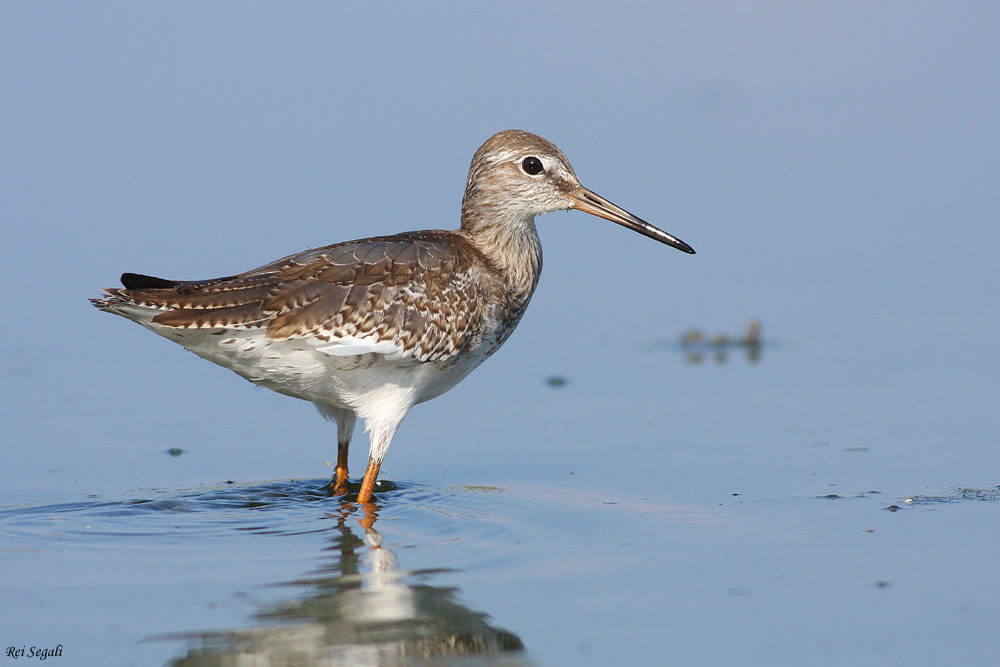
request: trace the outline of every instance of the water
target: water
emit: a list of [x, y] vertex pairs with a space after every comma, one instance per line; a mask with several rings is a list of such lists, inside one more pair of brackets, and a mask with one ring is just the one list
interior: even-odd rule
[[[707, 428], [707, 443], [676, 446], [672, 466], [649, 465], [651, 444], [661, 437], [655, 421], [635, 428], [644, 433], [631, 456], [617, 448], [606, 467], [577, 454], [562, 463], [558, 484], [517, 483], [514, 479], [552, 477], [551, 460], [536, 462], [547, 474], [477, 468], [481, 486], [404, 482], [383, 486], [372, 509], [328, 496], [322, 479], [135, 490], [76, 499], [31, 496], [6, 503], [0, 514], [4, 561], [5, 632], [23, 640], [64, 644], [65, 664], [228, 665], [256, 658], [259, 664], [483, 664], [661, 664], [780, 663], [935, 664], [955, 658], [986, 661], [1000, 648], [992, 630], [1000, 608], [1000, 581], [996, 575], [1000, 487], [949, 486], [945, 480], [989, 478], [967, 469], [960, 455], [941, 462], [930, 475], [919, 460], [929, 452], [871, 438], [857, 441], [848, 425], [805, 431], [790, 424], [752, 439], [731, 437], [740, 427], [718, 422]], [[731, 370], [765, 372], [765, 364], [802, 353], [765, 347], [754, 368], [737, 351], [720, 363], [679, 366], [696, 375]], [[549, 394], [577, 404], [573, 381], [559, 387], [539, 382]], [[605, 478], [606, 468], [634, 471], [634, 477]], [[680, 346], [664, 358], [683, 364]], [[169, 464], [195, 458], [160, 454]]]
[[[489, 625], [485, 615], [463, 604], [452, 581], [456, 569], [437, 567], [401, 569], [397, 552], [432, 549], [456, 540], [480, 544], [466, 549], [462, 568], [474, 568], [495, 560], [505, 540], [486, 504], [475, 496], [498, 492], [481, 490], [457, 505], [454, 493], [437, 493], [414, 487], [398, 487], [387, 494], [400, 501], [391, 506], [362, 508], [327, 495], [323, 480], [221, 487], [135, 500], [96, 500], [14, 508], [2, 513], [11, 563], [21, 567], [73, 571], [73, 579], [101, 589], [100, 598], [106, 600], [107, 578], [139, 595], [150, 610], [140, 616], [155, 618], [163, 596], [192, 588], [203, 601], [181, 623], [200, 621], [210, 627], [178, 628], [178, 618], [168, 622], [167, 631], [135, 636], [136, 628], [153, 629], [139, 618], [130, 628], [106, 628], [83, 609], [65, 638], [72, 664], [139, 664], [175, 653], [170, 665], [229, 665], [240, 656], [265, 656], [275, 664], [398, 664], [405, 658], [448, 655], [497, 656], [483, 664], [525, 664], [523, 643], [514, 634]], [[146, 590], [122, 574], [134, 570], [147, 573], [140, 578]], [[383, 533], [378, 529], [402, 522], [410, 528]], [[279, 572], [295, 575], [286, 581], [266, 581]], [[38, 563], [39, 547], [54, 558]], [[72, 568], [60, 562], [64, 556], [72, 559]], [[234, 579], [230, 573], [238, 565], [241, 575]], [[107, 648], [118, 644], [122, 656]]]

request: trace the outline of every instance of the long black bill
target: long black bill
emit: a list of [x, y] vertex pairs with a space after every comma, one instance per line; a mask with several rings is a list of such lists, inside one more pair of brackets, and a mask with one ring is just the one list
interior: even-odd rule
[[571, 198], [573, 208], [583, 211], [614, 222], [648, 237], [687, 253], [695, 254], [695, 250], [679, 239], [661, 230], [619, 207], [582, 186], [567, 195]]

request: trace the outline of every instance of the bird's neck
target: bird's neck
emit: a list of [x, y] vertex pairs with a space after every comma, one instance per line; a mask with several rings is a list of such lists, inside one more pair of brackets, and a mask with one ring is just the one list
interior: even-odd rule
[[479, 251], [498, 269], [509, 292], [526, 306], [537, 285], [542, 265], [542, 251], [533, 216], [518, 216], [508, 213], [508, 218], [501, 216], [491, 216], [488, 221], [479, 216], [463, 216], [462, 232]]

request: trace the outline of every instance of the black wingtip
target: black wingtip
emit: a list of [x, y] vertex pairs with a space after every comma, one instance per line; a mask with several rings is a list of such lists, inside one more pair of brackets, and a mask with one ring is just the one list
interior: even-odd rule
[[172, 288], [179, 285], [180, 281], [173, 281], [146, 275], [131, 273], [123, 273], [120, 280], [123, 286], [127, 289], [131, 290]]

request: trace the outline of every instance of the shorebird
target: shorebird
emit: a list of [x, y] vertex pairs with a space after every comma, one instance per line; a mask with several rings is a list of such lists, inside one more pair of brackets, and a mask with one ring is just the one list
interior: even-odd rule
[[450, 390], [503, 344], [519, 322], [536, 287], [543, 259], [534, 218], [556, 210], [576, 209], [599, 216], [692, 255], [692, 247], [581, 186], [566, 156], [551, 142], [528, 132], [509, 130], [493, 135], [473, 156], [463, 201], [460, 230], [416, 231], [339, 243], [294, 254], [238, 275], [199, 281], [177, 281], [130, 273], [121, 275], [122, 288], [106, 288], [102, 298], [90, 300], [97, 308], [128, 318], [258, 385], [314, 403], [322, 415], [338, 423], [338, 462], [330, 487], [338, 496], [348, 492], [348, 450], [357, 417], [362, 418], [370, 435], [369, 460], [356, 501], [369, 504], [390, 441], [411, 407]]

